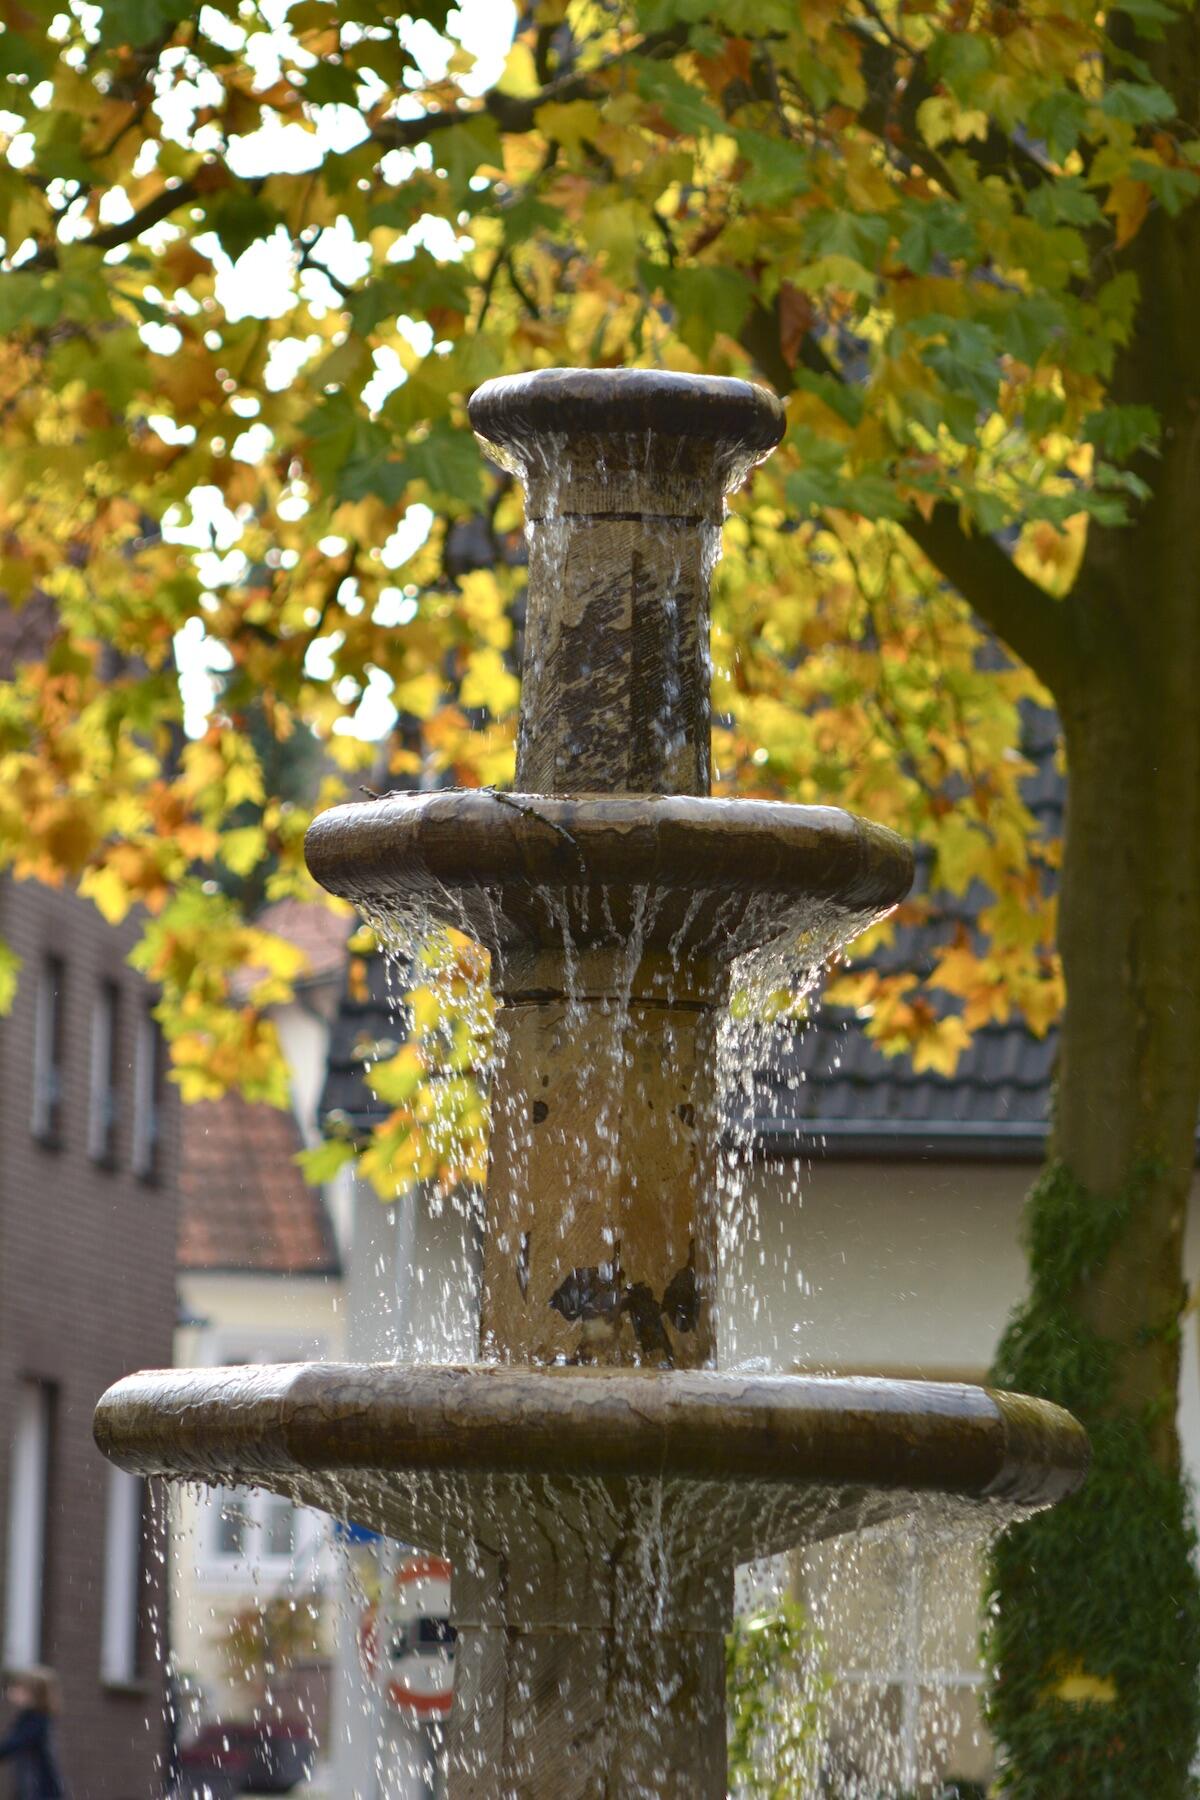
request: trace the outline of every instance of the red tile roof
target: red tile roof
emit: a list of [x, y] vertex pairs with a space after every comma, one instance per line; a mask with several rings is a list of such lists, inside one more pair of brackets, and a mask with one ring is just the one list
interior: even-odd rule
[[228, 1095], [220, 1099], [183, 1106], [180, 1181], [180, 1225], [177, 1259], [180, 1269], [312, 1274], [337, 1272], [339, 1258], [321, 1193], [305, 1182], [293, 1158], [304, 1145], [293, 1113]]

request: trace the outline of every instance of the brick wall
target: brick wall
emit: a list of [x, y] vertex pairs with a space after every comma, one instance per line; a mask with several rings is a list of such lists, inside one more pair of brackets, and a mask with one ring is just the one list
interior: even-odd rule
[[[141, 1178], [131, 1170], [136, 1024], [150, 997], [144, 983], [123, 961], [138, 933], [136, 924], [108, 928], [91, 907], [69, 894], [6, 880], [0, 883], [0, 934], [22, 958], [24, 967], [14, 1012], [0, 1024], [0, 1552], [8, 1541], [9, 1463], [19, 1383], [33, 1379], [54, 1391], [42, 1655], [62, 1678], [65, 1699], [61, 1738], [68, 1783], [75, 1800], [145, 1800], [161, 1791], [157, 1773], [164, 1739], [156, 1630], [166, 1598], [151, 1544], [142, 1550], [148, 1579], [141, 1596], [139, 1679], [128, 1688], [107, 1687], [100, 1676], [108, 1467], [92, 1445], [93, 1406], [105, 1386], [133, 1369], [170, 1364], [174, 1315], [178, 1121], [175, 1088], [159, 1080], [161, 1130], [153, 1178]], [[53, 1149], [33, 1135], [35, 1021], [39, 970], [47, 953], [60, 958], [64, 967], [60, 1144]], [[104, 1167], [89, 1156], [88, 1125], [93, 1008], [103, 981], [117, 987], [116, 1118], [112, 1163]], [[5, 1556], [0, 1553], [0, 1589], [5, 1581]]]

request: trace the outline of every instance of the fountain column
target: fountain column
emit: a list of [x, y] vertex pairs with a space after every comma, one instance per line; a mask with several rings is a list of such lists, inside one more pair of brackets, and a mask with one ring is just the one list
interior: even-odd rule
[[[560, 1363], [700, 1368], [715, 1366], [714, 1020], [724, 993], [725, 969], [690, 944], [686, 922], [666, 948], [650, 948], [651, 919], [634, 917], [605, 929], [606, 892], [588, 887], [585, 918], [550, 919], [543, 946], [496, 956], [492, 975], [499, 1011], [481, 1310], [481, 1352], [488, 1360], [537, 1365]], [[639, 416], [597, 405], [597, 377], [581, 385], [568, 373], [553, 395], [543, 375], [522, 394], [520, 382], [484, 388], [471, 401], [472, 423], [491, 454], [519, 474], [525, 486], [529, 564], [516, 803], [536, 821], [540, 797], [708, 795], [710, 768], [708, 581], [718, 556], [725, 493], [778, 432], [774, 412], [759, 421], [760, 442], [721, 436], [714, 414], [678, 392], [646, 393]], [[699, 411], [694, 422], [672, 417], [672, 402]], [[570, 854], [570, 826], [548, 824]]]
[[[471, 399], [471, 420], [490, 455], [518, 473], [525, 487], [529, 557], [522, 698], [514, 806], [559, 839], [568, 893], [536, 943], [493, 949], [492, 984], [499, 1005], [481, 1295], [481, 1354], [486, 1361], [525, 1366], [712, 1368], [716, 1364], [715, 1029], [729, 969], [690, 933], [686, 914], [667, 941], [635, 901], [617, 917], [580, 856], [571, 897], [571, 820], [543, 810], [545, 800], [643, 796], [649, 817], [660, 797], [710, 793], [709, 579], [718, 556], [726, 493], [778, 436], [779, 417], [768, 396], [732, 438], [691, 390], [646, 388], [631, 411], [627, 386], [606, 408], [602, 378], [566, 376], [552, 393], [553, 376], [484, 387]], [[518, 1567], [502, 1557], [480, 1575], [456, 1574], [460, 1700], [451, 1758], [454, 1800], [501, 1793], [560, 1800], [567, 1795], [724, 1795], [724, 1652], [732, 1585], [698, 1564], [666, 1568], [631, 1493], [627, 1529], [593, 1519], [576, 1530], [563, 1517]]]

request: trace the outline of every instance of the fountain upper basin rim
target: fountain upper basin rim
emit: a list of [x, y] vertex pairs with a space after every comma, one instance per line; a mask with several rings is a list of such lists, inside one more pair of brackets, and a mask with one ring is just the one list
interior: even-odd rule
[[780, 442], [787, 422], [783, 404], [771, 390], [740, 379], [649, 369], [611, 369], [549, 368], [487, 381], [473, 392], [468, 407], [472, 427], [489, 452], [505, 467], [522, 469], [532, 445], [540, 439], [577, 441], [604, 438], [634, 443], [637, 439], [675, 440], [677, 456], [688, 456], [691, 443], [722, 485], [736, 485], [755, 463], [766, 457]]
[[[912, 852], [895, 833], [831, 807], [695, 796], [498, 794], [483, 788], [400, 794], [331, 809], [315, 819], [306, 836], [306, 860], [315, 878], [333, 893], [358, 902], [423, 901], [435, 910], [448, 893], [459, 897], [471, 926], [486, 943], [563, 935], [537, 897], [556, 890], [607, 890], [611, 904], [607, 915], [595, 907], [580, 932], [600, 929], [606, 916], [618, 933], [628, 926], [615, 897], [646, 892], [645, 927], [657, 938], [668, 938], [691, 906], [690, 934], [676, 947], [689, 950], [704, 931], [714, 929], [714, 914], [723, 896], [743, 895], [746, 904], [716, 929], [723, 954], [740, 955], [808, 922], [847, 922], [853, 931], [891, 908], [907, 893], [913, 874]], [[711, 898], [710, 913], [696, 910], [696, 896]], [[477, 907], [473, 895], [491, 896]]]

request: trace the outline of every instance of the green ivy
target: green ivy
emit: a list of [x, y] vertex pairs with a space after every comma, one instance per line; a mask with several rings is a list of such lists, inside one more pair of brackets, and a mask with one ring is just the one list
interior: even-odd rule
[[1200, 1597], [1191, 1493], [1186, 1478], [1162, 1469], [1152, 1455], [1149, 1419], [1113, 1404], [1120, 1347], [1083, 1326], [1074, 1303], [1080, 1284], [1100, 1268], [1136, 1213], [1140, 1193], [1159, 1171], [1144, 1167], [1123, 1194], [1107, 1202], [1086, 1191], [1063, 1166], [1051, 1164], [1035, 1186], [1026, 1212], [1032, 1294], [1012, 1320], [999, 1349], [994, 1375], [996, 1383], [1056, 1401], [1081, 1418], [1092, 1438], [1092, 1466], [1081, 1493], [1001, 1538], [993, 1554], [985, 1652], [994, 1672], [987, 1716], [1004, 1756], [998, 1792], [1017, 1800], [1179, 1800], [1200, 1792], [1189, 1771], [1200, 1727]]
[[786, 1599], [773, 1608], [736, 1619], [726, 1642], [726, 1680], [728, 1723], [728, 1792], [742, 1800], [758, 1795], [764, 1800], [789, 1800], [811, 1789], [823, 1740], [823, 1699], [830, 1683], [820, 1668], [820, 1644], [801, 1605]]

